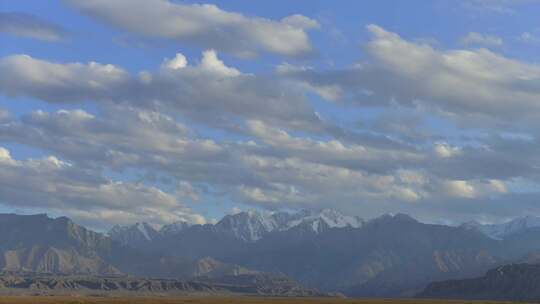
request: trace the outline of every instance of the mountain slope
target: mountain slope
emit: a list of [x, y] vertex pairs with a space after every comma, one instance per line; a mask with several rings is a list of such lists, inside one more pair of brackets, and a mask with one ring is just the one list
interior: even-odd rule
[[435, 282], [428, 285], [425, 290], [418, 295], [418, 297], [429, 298], [470, 299], [512, 300], [513, 301], [536, 301], [540, 300], [540, 265], [536, 264], [515, 264], [498, 267], [487, 272], [483, 277], [461, 280], [454, 280], [439, 282]]
[[211, 258], [192, 259], [184, 257], [144, 252], [121, 244], [104, 235], [88, 230], [81, 226], [75, 224], [67, 218], [63, 217], [52, 219], [44, 215], [35, 215], [25, 216], [9, 214], [0, 215], [0, 267], [0, 271], [79, 275], [115, 275], [126, 274], [157, 277], [178, 278], [186, 279], [198, 276], [217, 276], [256, 273], [243, 267], [220, 262]]
[[111, 240], [100, 234], [88, 230], [75, 224], [65, 217], [51, 219], [44, 215], [22, 216], [7, 214], [0, 216], [0, 242], [0, 268], [12, 271], [25, 271], [49, 273], [112, 274], [120, 274], [119, 270], [108, 262], [103, 253], [111, 251], [114, 245]]
[[[378, 296], [411, 295], [418, 291], [435, 278], [459, 277], [481, 273], [496, 264], [498, 259], [490, 253], [498, 243], [476, 232], [454, 227], [422, 224], [407, 216], [399, 214], [395, 216], [386, 216], [369, 222], [360, 229], [350, 227], [329, 229], [319, 234], [307, 234], [299, 227], [288, 231], [276, 232], [236, 253], [218, 257], [225, 262], [240, 263], [249, 268], [264, 271], [282, 272], [309, 286], [315, 286], [324, 290], [345, 290], [349, 295], [360, 296]], [[397, 280], [390, 285], [380, 284], [373, 289], [364, 286], [381, 278], [386, 282], [392, 281], [393, 277], [401, 277], [405, 280]]]

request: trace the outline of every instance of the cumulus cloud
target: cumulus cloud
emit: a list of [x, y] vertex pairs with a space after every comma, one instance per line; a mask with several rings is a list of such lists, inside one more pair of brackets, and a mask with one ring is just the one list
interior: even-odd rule
[[[539, 114], [536, 101], [540, 92], [540, 88], [534, 85], [536, 79], [540, 78], [540, 67], [510, 59], [484, 49], [473, 51], [462, 50], [442, 51], [436, 50], [427, 45], [417, 44], [404, 40], [396, 34], [387, 31], [374, 25], [368, 27], [374, 38], [368, 46], [371, 55], [385, 70], [404, 82], [411, 89], [403, 90], [404, 86], [396, 87], [395, 98], [403, 102], [411, 102], [417, 99], [443, 108], [443, 110], [458, 113], [469, 111], [491, 116], [521, 115], [532, 112], [534, 116]], [[403, 55], [397, 57], [392, 55], [397, 52]]]
[[156, 72], [143, 71], [136, 75], [131, 75], [118, 66], [93, 62], [87, 63], [57, 63], [37, 59], [27, 55], [12, 55], [0, 59], [0, 92], [10, 96], [29, 96], [53, 103], [75, 103], [85, 101], [91, 101], [101, 103], [127, 103], [148, 108], [158, 108], [163, 112], [180, 114], [187, 118], [218, 127], [234, 129], [238, 118], [250, 118], [279, 123], [291, 127], [306, 130], [320, 130], [326, 127], [307, 101], [303, 90], [285, 80], [266, 75], [257, 75], [242, 73], [238, 69], [226, 65], [213, 50], [204, 51], [200, 63], [191, 66], [183, 54], [177, 54], [173, 59], [165, 60]]
[[0, 125], [0, 137], [6, 141], [15, 141], [30, 145], [36, 145], [88, 165], [94, 161], [98, 163], [104, 163], [112, 167], [143, 166], [148, 163], [167, 163], [167, 158], [178, 158], [187, 161], [204, 160], [217, 157], [222, 152], [222, 148], [212, 140], [204, 140], [190, 139], [188, 135], [189, 130], [168, 116], [157, 112], [128, 107], [114, 107], [107, 108], [102, 117], [96, 117], [82, 110], [62, 110], [52, 113], [37, 110], [18, 121], [12, 121], [4, 125]]
[[126, 82], [130, 75], [122, 69], [114, 65], [91, 62], [85, 64], [81, 63], [70, 63], [64, 64], [37, 59], [27, 55], [11, 55], [0, 59], [0, 88], [3, 93], [12, 96], [29, 96], [52, 102], [70, 102], [84, 100], [111, 98], [112, 91]]
[[0, 12], [0, 33], [4, 33], [12, 35], [53, 42], [62, 40], [66, 34], [65, 30], [59, 26], [43, 20], [42, 19], [30, 14], [17, 12]]
[[451, 146], [447, 143], [441, 142], [437, 142], [434, 146], [434, 151], [437, 157], [443, 158], [447, 158], [452, 157], [458, 155], [462, 153], [462, 151], [460, 147], [455, 147]]
[[262, 52], [291, 56], [299, 56], [312, 52], [312, 47], [306, 31], [320, 26], [316, 21], [301, 15], [292, 15], [277, 21], [262, 18], [245, 16], [239, 13], [225, 11], [214, 5], [208, 4], [192, 4], [174, 3], [167, 0], [121, 0], [117, 1], [97, 0], [63, 0], [70, 6], [101, 21], [128, 31], [145, 36], [169, 39], [189, 43], [201, 47], [214, 49], [242, 57], [252, 57]]
[[[530, 63], [508, 58], [486, 49], [468, 50], [438, 50], [429, 45], [405, 40], [395, 33], [390, 32], [376, 25], [366, 27], [373, 37], [365, 46], [371, 60], [342, 70], [317, 71], [311, 70], [298, 70], [281, 73], [317, 88], [335, 86], [341, 93], [338, 99], [351, 101], [360, 105], [375, 106], [390, 106], [396, 103], [405, 106], [418, 109], [429, 110], [434, 114], [461, 123], [479, 126], [497, 126], [511, 129], [516, 126], [518, 119], [521, 126], [535, 126], [539, 120], [540, 107], [537, 101], [540, 96], [540, 66]], [[511, 127], [509, 121], [514, 122]]]
[[183, 68], [187, 66], [187, 59], [183, 54], [179, 53], [178, 52], [174, 58], [169, 60], [165, 60], [162, 66], [162, 67], [175, 70]]
[[[200, 221], [200, 216], [193, 213], [178, 201], [177, 198], [156, 188], [136, 183], [113, 181], [106, 178], [94, 171], [79, 168], [52, 156], [41, 159], [14, 160], [7, 149], [0, 147], [0, 204], [17, 208], [28, 208], [43, 209], [75, 216], [76, 220], [80, 219], [95, 224], [107, 225], [111, 222], [127, 223], [136, 218], [143, 219], [156, 224], [165, 223], [180, 219]], [[82, 218], [78, 216], [86, 214]]]
[[508, 192], [507, 187], [503, 181], [497, 180], [487, 180], [489, 181], [473, 180], [468, 181], [462, 180], [446, 180], [441, 183], [442, 189], [451, 197], [464, 198], [471, 199], [489, 196], [494, 196], [500, 194], [504, 194]]

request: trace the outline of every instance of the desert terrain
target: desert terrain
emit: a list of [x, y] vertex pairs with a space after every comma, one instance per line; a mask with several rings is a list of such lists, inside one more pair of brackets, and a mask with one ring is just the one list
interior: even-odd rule
[[57, 296], [6, 296], [0, 298], [0, 304], [129, 304], [185, 304], [183, 303], [198, 304], [234, 303], [245, 304], [311, 304], [336, 304], [340, 303], [353, 304], [439, 304], [445, 303], [460, 304], [514, 303], [512, 302], [478, 301], [442, 300], [394, 299], [350, 299], [328, 298], [274, 298], [252, 297], [101, 297]]

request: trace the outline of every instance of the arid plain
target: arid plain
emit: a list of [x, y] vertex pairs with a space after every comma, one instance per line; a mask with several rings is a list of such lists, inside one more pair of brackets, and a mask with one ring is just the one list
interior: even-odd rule
[[186, 303], [195, 304], [215, 304], [219, 303], [230, 304], [234, 303], [245, 304], [331, 304], [336, 304], [340, 303], [349, 304], [440, 304], [446, 303], [459, 304], [490, 304], [515, 303], [513, 302], [479, 301], [457, 300], [429, 300], [407, 299], [350, 299], [328, 298], [273, 298], [251, 297], [90, 297], [48, 296], [9, 296], [7, 297], [0, 297], [0, 304], [182, 304]]

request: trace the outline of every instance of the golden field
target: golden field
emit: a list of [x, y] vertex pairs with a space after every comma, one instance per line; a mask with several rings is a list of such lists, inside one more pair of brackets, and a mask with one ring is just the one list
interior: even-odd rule
[[301, 304], [336, 304], [340, 303], [351, 304], [441, 304], [445, 303], [460, 304], [467, 304], [512, 303], [510, 302], [470, 301], [436, 300], [400, 299], [361, 299], [317, 298], [318, 299], [296, 298], [271, 298], [249, 297], [80, 297], [74, 296], [70, 297], [66, 296], [8, 296], [4, 297], [0, 297], [0, 304], [185, 304], [215, 304], [220, 303], [231, 304], [235, 303], [244, 304]]

